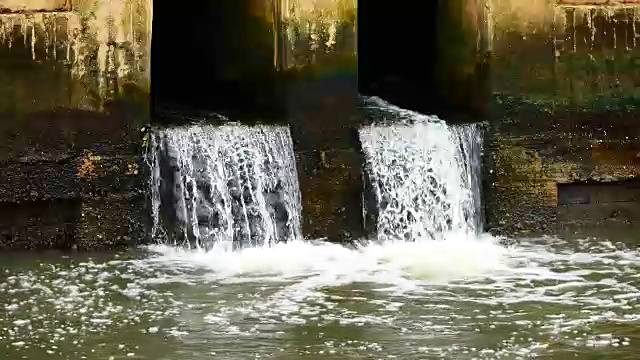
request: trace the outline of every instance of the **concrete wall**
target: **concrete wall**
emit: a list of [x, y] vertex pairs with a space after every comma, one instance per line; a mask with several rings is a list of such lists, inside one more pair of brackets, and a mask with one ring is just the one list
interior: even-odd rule
[[[150, 67], [151, 1], [141, 0], [104, 1], [94, 0], [29, 1], [3, 0], [0, 4], [0, 141], [0, 159], [3, 169], [0, 185], [0, 207], [17, 209], [18, 214], [0, 219], [0, 230], [5, 240], [0, 242], [0, 247], [47, 247], [48, 235], [37, 235], [43, 231], [25, 219], [32, 218], [29, 203], [36, 209], [46, 209], [67, 214], [62, 218], [51, 215], [51, 221], [43, 221], [51, 234], [64, 233], [70, 240], [64, 243], [66, 247], [107, 246], [124, 241], [113, 230], [129, 223], [140, 204], [140, 172], [133, 169], [139, 166], [140, 125], [148, 122], [148, 100]], [[109, 191], [95, 191], [108, 186]]]
[[[489, 139], [488, 164], [494, 168], [487, 181], [489, 192], [487, 208], [490, 226], [497, 232], [524, 233], [536, 231], [564, 231], [589, 225], [601, 226], [603, 221], [630, 226], [639, 219], [633, 214], [625, 220], [615, 222], [615, 202], [597, 201], [587, 204], [569, 204], [558, 200], [558, 185], [579, 182], [611, 182], [610, 188], [618, 181], [634, 179], [640, 174], [640, 130], [635, 121], [639, 114], [637, 97], [640, 83], [639, 49], [637, 42], [640, 31], [640, 8], [632, 5], [571, 1], [529, 0], [493, 0], [488, 3], [491, 41], [492, 125], [493, 130]], [[635, 200], [617, 204], [623, 207], [640, 207]], [[628, 186], [620, 186], [616, 192], [628, 192]], [[572, 193], [571, 186], [560, 187]]]
[[634, 59], [638, 52], [637, 45], [639, 11], [635, 6], [622, 4], [612, 5], [579, 5], [580, 3], [593, 4], [598, 1], [571, 1], [539, 0], [526, 1], [514, 0], [492, 0], [490, 4], [491, 14], [493, 67], [494, 71], [494, 90], [503, 93], [525, 93], [530, 97], [536, 97], [540, 100], [558, 96], [576, 103], [590, 104], [595, 96], [617, 97], [622, 95], [629, 97], [638, 95], [637, 83], [639, 74]]
[[[326, 236], [335, 241], [365, 236], [361, 216], [362, 162], [355, 130], [365, 121], [358, 107], [358, 35], [361, 21], [356, 0], [253, 0], [201, 3], [195, 8], [164, 3], [156, 17], [156, 40], [164, 49], [154, 62], [159, 78], [151, 77], [151, 0], [60, 0], [36, 1], [0, 0], [0, 139], [0, 163], [0, 210], [13, 216], [0, 217], [1, 247], [49, 246], [96, 247], [127, 243], [144, 224], [143, 171], [140, 157], [145, 139], [139, 128], [149, 121], [149, 93], [163, 93], [150, 82], [174, 91], [162, 99], [183, 101], [198, 94], [202, 101], [184, 105], [213, 105], [203, 110], [228, 111], [242, 121], [265, 121], [263, 114], [270, 111], [268, 120], [291, 125], [303, 198], [304, 233], [311, 238]], [[575, 204], [561, 200], [586, 191], [584, 185], [574, 187], [561, 184], [609, 181], [609, 189], [634, 189], [629, 180], [639, 176], [640, 127], [634, 125], [637, 111], [639, 9], [629, 5], [585, 5], [544, 0], [460, 0], [434, 2], [433, 23], [425, 24], [421, 14], [384, 17], [387, 5], [367, 14], [365, 29], [376, 34], [396, 34], [407, 42], [381, 45], [372, 53], [368, 45], [359, 47], [369, 56], [379, 54], [398, 61], [381, 62], [378, 85], [395, 81], [397, 89], [406, 86], [420, 103], [434, 93], [432, 104], [443, 103], [456, 114], [440, 113], [437, 107], [426, 108], [454, 122], [462, 112], [473, 115], [463, 121], [490, 120], [487, 142], [487, 217], [492, 230], [510, 233], [562, 227], [569, 223], [598, 223], [600, 218], [610, 219], [613, 205]], [[404, 50], [424, 51], [408, 33], [429, 37], [429, 62]], [[634, 207], [636, 197], [628, 195], [624, 203]]]
[[[132, 87], [148, 92], [149, 87], [150, 61], [149, 53], [151, 30], [151, 1], [141, 0], [127, 0], [107, 2], [95, 0], [75, 0], [72, 6], [64, 1], [50, 1], [47, 8], [39, 9], [30, 1], [22, 2], [13, 12], [5, 11], [0, 18], [0, 40], [2, 51], [4, 95], [0, 104], [0, 111], [33, 112], [59, 106], [100, 111], [106, 102], [128, 94]], [[18, 3], [13, 0], [0, 5], [5, 6]]]
[[[129, 243], [144, 231], [147, 214], [145, 207], [142, 124], [184, 122], [182, 114], [168, 120], [160, 110], [150, 119], [150, 97], [155, 110], [165, 107], [220, 112], [237, 121], [285, 123], [291, 125], [304, 204], [304, 233], [310, 237], [326, 236], [337, 241], [361, 236], [360, 202], [361, 193], [359, 148], [353, 136], [360, 122], [357, 107], [357, 53], [356, 32], [357, 8], [355, 0], [228, 0], [211, 3], [195, 2], [177, 6], [167, 1], [156, 5], [153, 50], [151, 40], [152, 0], [53, 0], [48, 2], [3, 0], [0, 4], [0, 139], [0, 160], [5, 171], [0, 176], [0, 209], [18, 209], [20, 213], [0, 219], [1, 248], [40, 248], [55, 247], [100, 248]], [[151, 51], [155, 57], [151, 73]]]
[[347, 240], [363, 236], [361, 219], [357, 216], [361, 211], [361, 165], [359, 147], [355, 138], [355, 131], [361, 123], [361, 116], [357, 108], [357, 5], [356, 0], [280, 0], [282, 40], [278, 47], [279, 68], [282, 72], [286, 89], [286, 116], [291, 128], [296, 153], [298, 170], [303, 202], [303, 233], [310, 238], [326, 237], [335, 241]]

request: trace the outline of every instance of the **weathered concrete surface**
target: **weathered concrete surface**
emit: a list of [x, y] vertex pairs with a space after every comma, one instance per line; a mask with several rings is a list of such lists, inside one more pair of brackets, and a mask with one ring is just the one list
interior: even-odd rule
[[59, 106], [99, 110], [109, 101], [121, 97], [122, 93], [133, 86], [148, 92], [150, 71], [149, 60], [151, 2], [146, 0], [123, 0], [106, 3], [96, 0], [76, 0], [73, 4], [73, 10], [32, 12], [28, 11], [7, 12], [0, 15], [0, 37], [3, 84], [3, 93], [0, 111], [8, 110], [15, 112], [38, 110]]
[[72, 200], [36, 201], [27, 201], [19, 203], [0, 203], [0, 215], [2, 220], [0, 224], [0, 250], [16, 250], [49, 248], [66, 249], [72, 249], [76, 243], [76, 230], [77, 222], [80, 212], [80, 200]]
[[[636, 45], [639, 8], [624, 6], [584, 6], [577, 1], [559, 5], [552, 1], [493, 0], [491, 4], [492, 44], [492, 82], [495, 95], [493, 131], [488, 148], [495, 172], [490, 178], [488, 210], [491, 229], [512, 234], [536, 231], [572, 232], [591, 227], [614, 226], [633, 227], [640, 219], [636, 217], [640, 203], [632, 198], [628, 201], [595, 201], [581, 204], [565, 203], [558, 199], [558, 186], [571, 194], [576, 188], [565, 184], [588, 182], [609, 183], [608, 187], [620, 193], [628, 193], [628, 187], [612, 185], [617, 181], [633, 179], [640, 175], [640, 130], [636, 120], [640, 112], [638, 105], [639, 67], [635, 59], [640, 53]], [[618, 221], [614, 219], [622, 211], [628, 219]]]
[[[640, 132], [635, 124], [637, 110], [624, 110], [614, 111], [556, 110], [550, 113], [537, 105], [528, 107], [521, 106], [520, 111], [512, 113], [495, 124], [489, 152], [495, 173], [490, 176], [492, 182], [487, 203], [490, 225], [494, 230], [509, 233], [539, 230], [543, 231], [558, 230], [565, 226], [590, 223], [594, 224], [606, 217], [594, 217], [560, 216], [564, 213], [570, 213], [571, 204], [561, 204], [558, 200], [558, 184], [568, 184], [578, 182], [608, 182], [631, 179], [640, 176]], [[598, 213], [594, 204], [590, 204], [594, 216]]]
[[580, 1], [572, 1], [570, 5], [558, 5], [556, 1], [546, 0], [491, 0], [490, 5], [490, 14], [492, 33], [491, 51], [493, 56], [492, 69], [494, 91], [513, 94], [525, 94], [532, 99], [548, 99], [560, 97], [565, 101], [580, 105], [589, 105], [595, 96], [604, 97], [629, 97], [638, 95], [638, 76], [636, 58], [638, 51], [637, 36], [640, 13], [636, 7], [619, 5], [605, 6], [579, 6]]
[[0, 11], [7, 13], [9, 12], [24, 11], [46, 11], [67, 10], [71, 9], [71, 0], [0, 0]]
[[[0, 207], [16, 209], [12, 215], [0, 218], [0, 228], [7, 234], [1, 248], [24, 248], [27, 241], [30, 248], [70, 247], [81, 248], [95, 242], [95, 237], [83, 227], [82, 213], [99, 213], [106, 217], [120, 217], [113, 223], [126, 224], [129, 216], [112, 202], [99, 200], [107, 193], [119, 199], [123, 205], [141, 197], [140, 190], [132, 191], [128, 184], [138, 176], [121, 167], [114, 176], [88, 175], [84, 161], [88, 153], [97, 154], [103, 159], [135, 158], [140, 152], [140, 124], [148, 123], [148, 99], [150, 66], [151, 0], [126, 0], [106, 2], [95, 0], [56, 1], [28, 1], [0, 0], [0, 129], [0, 162], [3, 168], [0, 190]], [[115, 233], [105, 232], [103, 244], [116, 244]], [[41, 229], [36, 226], [38, 219], [45, 219]], [[98, 196], [90, 189], [103, 189]], [[50, 212], [60, 212], [67, 215], [59, 216]]]
[[351, 149], [340, 149], [336, 150], [298, 152], [296, 157], [303, 200], [303, 228], [305, 236], [312, 239], [316, 239], [325, 237], [329, 240], [339, 242], [361, 238], [365, 235], [362, 221], [361, 210], [362, 185], [361, 178], [361, 161], [359, 153]]
[[640, 53], [637, 43], [640, 8], [624, 5], [601, 6], [592, 2], [587, 6], [585, 1], [515, 0], [493, 0], [487, 2], [490, 41], [492, 90], [491, 129], [487, 143], [487, 163], [492, 170], [486, 180], [488, 226], [495, 232], [508, 233], [554, 232], [568, 236], [576, 232], [587, 234], [602, 226], [632, 228], [639, 224], [640, 203], [632, 198], [628, 201], [592, 201], [580, 204], [564, 203], [558, 196], [559, 185], [565, 195], [577, 191], [572, 183], [609, 183], [608, 188], [626, 194], [629, 187], [612, 185], [618, 181], [633, 179], [640, 175], [640, 130], [636, 120], [640, 114], [638, 96], [640, 69], [636, 59]]
[[362, 123], [358, 109], [357, 46], [356, 40], [357, 4], [355, 0], [281, 0], [280, 5], [282, 14], [280, 26], [282, 33], [279, 46], [278, 66], [284, 77], [286, 114], [291, 130], [297, 157], [297, 167], [303, 202], [303, 233], [310, 238], [326, 237], [333, 241], [344, 241], [364, 236], [360, 215], [361, 211], [360, 150], [354, 139], [355, 130]]

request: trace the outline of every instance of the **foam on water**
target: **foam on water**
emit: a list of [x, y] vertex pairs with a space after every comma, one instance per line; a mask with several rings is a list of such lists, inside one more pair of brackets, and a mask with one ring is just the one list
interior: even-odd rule
[[[243, 281], [258, 276], [266, 276], [270, 279], [283, 280], [320, 274], [325, 277], [330, 274], [338, 281], [354, 282], [358, 281], [379, 282], [383, 274], [399, 279], [421, 279], [436, 283], [451, 280], [483, 276], [487, 273], [508, 269], [507, 256], [509, 250], [497, 243], [496, 239], [489, 236], [474, 239], [470, 242], [467, 234], [450, 232], [444, 236], [444, 240], [398, 244], [373, 242], [362, 244], [353, 248], [326, 242], [308, 242], [304, 241], [278, 244], [268, 248], [252, 248], [234, 252], [218, 251], [197, 252], [163, 245], [150, 247], [151, 251], [163, 255], [149, 261], [159, 261], [196, 266], [210, 270], [217, 280], [228, 279]], [[397, 282], [389, 277], [383, 277], [392, 283]]]
[[[29, 271], [5, 269], [0, 291], [0, 305], [6, 316], [0, 323], [0, 338], [15, 356], [43, 345], [43, 350], [70, 355], [69, 351], [91, 351], [91, 338], [124, 333], [122, 350], [115, 344], [96, 351], [120, 354], [143, 351], [143, 336], [166, 336], [177, 340], [180, 348], [197, 350], [204, 339], [220, 353], [222, 348], [214, 344], [222, 338], [238, 339], [237, 347], [260, 345], [262, 356], [282, 352], [300, 355], [333, 351], [341, 355], [355, 354], [447, 356], [458, 358], [488, 358], [539, 355], [549, 351], [550, 343], [573, 349], [631, 345], [634, 340], [611, 331], [611, 325], [622, 326], [640, 320], [640, 253], [623, 245], [592, 240], [568, 243], [554, 238], [532, 239], [507, 247], [489, 235], [470, 239], [465, 232], [445, 233], [443, 240], [391, 243], [374, 242], [354, 247], [302, 241], [230, 252], [181, 249], [164, 245], [150, 246], [150, 253], [132, 260], [82, 261], [63, 266], [44, 263]], [[282, 337], [290, 326], [304, 325], [327, 333], [315, 350], [297, 348]], [[386, 335], [377, 341], [363, 339], [346, 342], [331, 336], [331, 327], [366, 328]], [[488, 338], [480, 343], [472, 337], [479, 333]], [[70, 341], [78, 342], [73, 347], [65, 346]]]
[[301, 238], [300, 222], [301, 204], [291, 137], [287, 126], [242, 126], [235, 123], [223, 126], [197, 125], [159, 130], [155, 132], [150, 141], [149, 163], [151, 171], [150, 184], [153, 225], [153, 237], [160, 242], [189, 247], [206, 248], [223, 246], [228, 249], [251, 246], [268, 246], [272, 244]]
[[378, 239], [385, 241], [410, 240], [439, 237], [443, 232], [452, 230], [476, 233], [482, 230], [482, 222], [480, 196], [480, 173], [482, 142], [482, 128], [477, 124], [450, 126], [435, 116], [428, 116], [400, 108], [374, 97], [367, 100], [370, 111], [374, 110], [384, 123], [373, 124], [360, 129], [359, 134], [366, 160], [366, 169], [376, 198], [377, 226]]

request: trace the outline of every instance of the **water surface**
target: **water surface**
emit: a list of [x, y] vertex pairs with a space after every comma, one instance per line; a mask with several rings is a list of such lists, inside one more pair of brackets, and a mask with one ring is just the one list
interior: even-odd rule
[[352, 249], [333, 244], [299, 242], [233, 252], [216, 249], [205, 253], [158, 245], [130, 253], [93, 256], [77, 254], [3, 254], [0, 287], [0, 346], [7, 359], [252, 359], [263, 358], [288, 359], [524, 359], [529, 358], [634, 359], [640, 347], [640, 253], [629, 245], [593, 240], [530, 239], [504, 246], [505, 240], [448, 233], [443, 240], [372, 244]]

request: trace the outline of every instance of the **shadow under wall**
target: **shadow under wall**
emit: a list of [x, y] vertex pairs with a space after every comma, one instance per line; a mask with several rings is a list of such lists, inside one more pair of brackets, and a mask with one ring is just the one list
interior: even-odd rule
[[367, 1], [359, 3], [358, 16], [359, 91], [363, 94], [379, 96], [396, 105], [427, 113], [436, 112], [437, 102], [435, 98], [437, 94], [434, 88], [437, 44], [437, 16], [438, 1], [431, 1], [420, 4], [421, 11], [411, 11], [412, 5], [402, 6], [398, 5], [390, 6], [388, 2], [374, 1]]
[[274, 58], [273, 26], [268, 17], [270, 9], [260, 1], [244, 0], [226, 0], [206, 1], [188, 0], [177, 3], [159, 0], [154, 2], [151, 78], [152, 111], [155, 121], [166, 121], [161, 115], [171, 110], [186, 111], [193, 110], [215, 112], [239, 120], [246, 118], [259, 118], [266, 121], [281, 118], [281, 110]]
[[364, 95], [380, 97], [398, 106], [430, 115], [434, 114], [450, 122], [469, 122], [482, 121], [484, 113], [482, 78], [483, 69], [475, 64], [475, 43], [470, 46], [460, 27], [462, 19], [449, 15], [461, 13], [454, 8], [460, 1], [444, 1], [412, 2], [406, 1], [401, 5], [396, 2], [393, 6], [381, 1], [364, 1], [359, 3], [358, 18], [359, 92]]

